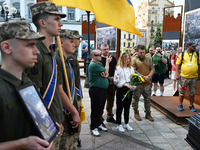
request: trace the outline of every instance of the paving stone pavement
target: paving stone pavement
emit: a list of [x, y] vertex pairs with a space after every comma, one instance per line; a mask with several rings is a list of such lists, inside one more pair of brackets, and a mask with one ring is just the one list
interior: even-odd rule
[[[133, 110], [131, 106], [130, 113], [130, 119], [129, 124], [133, 127], [133, 131], [125, 131], [125, 133], [119, 133], [117, 129], [117, 125], [115, 124], [109, 123], [105, 121], [104, 122], [108, 129], [108, 132], [100, 131], [101, 137], [95, 137], [92, 135], [89, 127], [90, 123], [90, 100], [88, 92], [88, 88], [84, 88], [85, 80], [81, 79], [83, 94], [83, 103], [86, 113], [86, 122], [82, 123], [82, 128], [80, 137], [81, 141], [82, 147], [77, 147], [77, 150], [158, 150], [162, 149], [167, 150], [192, 150], [191, 146], [184, 140], [188, 132], [188, 125], [178, 125], [169, 119], [159, 111], [152, 107], [151, 112], [155, 122], [151, 122], [146, 119], [145, 118], [143, 98], [141, 97], [139, 104], [139, 108], [140, 114], [142, 121], [137, 121], [134, 117]], [[165, 79], [165, 89], [164, 96], [173, 96], [172, 89], [172, 81], [169, 79]], [[116, 105], [115, 103], [113, 110], [115, 115]], [[106, 119], [106, 111], [104, 111], [104, 119]], [[159, 96], [159, 89], [158, 94]], [[123, 117], [122, 120], [123, 122]]]

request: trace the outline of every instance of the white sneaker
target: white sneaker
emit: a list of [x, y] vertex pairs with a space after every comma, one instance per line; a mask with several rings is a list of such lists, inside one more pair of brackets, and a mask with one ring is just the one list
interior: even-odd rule
[[120, 132], [125, 132], [124, 127], [123, 129], [122, 125], [118, 125], [117, 128]]
[[98, 128], [103, 131], [107, 131], [107, 130], [106, 126], [104, 126], [101, 124]]
[[100, 133], [98, 132], [98, 128], [94, 128], [96, 129], [92, 130], [92, 134], [95, 136], [100, 136]]
[[133, 131], [133, 129], [129, 124], [125, 124], [124, 127], [126, 129], [129, 131]]

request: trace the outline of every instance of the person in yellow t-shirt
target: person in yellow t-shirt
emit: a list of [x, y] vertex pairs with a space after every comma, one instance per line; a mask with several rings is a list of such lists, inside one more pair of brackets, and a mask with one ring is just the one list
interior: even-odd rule
[[[180, 78], [180, 79], [179, 84], [179, 104], [178, 109], [179, 111], [183, 111], [183, 101], [185, 93], [187, 86], [189, 86], [189, 96], [190, 104], [189, 108], [190, 110], [195, 112], [196, 110], [193, 105], [194, 99], [194, 95], [196, 94], [197, 84], [198, 73], [200, 73], [200, 68], [199, 66], [200, 62], [198, 58], [199, 56], [195, 50], [196, 50], [196, 44], [192, 42], [188, 42], [187, 45], [187, 49], [184, 53], [184, 56], [182, 57], [183, 52], [182, 54], [181, 52], [178, 58], [177, 57], [176, 66], [177, 66], [176, 73], [176, 78], [177, 80]], [[179, 78], [179, 76], [180, 68], [181, 70], [180, 77]]]

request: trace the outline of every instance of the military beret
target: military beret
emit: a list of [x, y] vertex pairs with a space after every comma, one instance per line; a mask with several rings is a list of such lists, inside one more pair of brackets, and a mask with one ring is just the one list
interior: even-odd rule
[[31, 28], [31, 27], [30, 23], [26, 22], [18, 21], [13, 21], [11, 22], [7, 22], [0, 25], [0, 42], [7, 40], [17, 38], [15, 39], [32, 40], [41, 40], [45, 39], [45, 36], [35, 33]]
[[60, 33], [60, 38], [66, 38], [73, 39], [72, 30], [66, 29], [62, 29]]
[[72, 31], [72, 35], [74, 39], [82, 38], [84, 36], [81, 36], [77, 30], [72, 30], [71, 33]]
[[56, 5], [53, 3], [46, 1], [42, 1], [44, 2], [40, 2], [35, 4], [30, 7], [31, 9], [32, 16], [34, 16], [38, 14], [47, 13], [52, 14], [59, 15], [62, 17], [60, 18], [65, 18], [66, 16], [67, 15], [61, 12], [60, 13]]

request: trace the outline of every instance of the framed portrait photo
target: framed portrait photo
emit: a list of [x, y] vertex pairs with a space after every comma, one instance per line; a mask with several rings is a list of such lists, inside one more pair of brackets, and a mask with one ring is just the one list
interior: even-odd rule
[[44, 139], [50, 143], [55, 137], [59, 130], [58, 126], [57, 126], [48, 110], [48, 109], [46, 105], [38, 91], [34, 84], [27, 84], [27, 85], [17, 88], [17, 90], [21, 98], [22, 102], [30, 115], [34, 123], [40, 134], [40, 137]]

